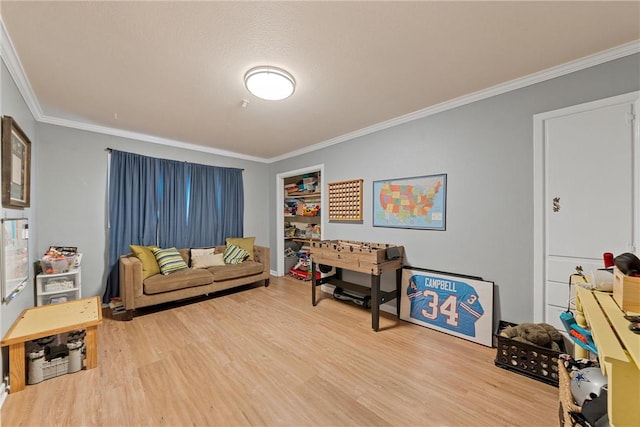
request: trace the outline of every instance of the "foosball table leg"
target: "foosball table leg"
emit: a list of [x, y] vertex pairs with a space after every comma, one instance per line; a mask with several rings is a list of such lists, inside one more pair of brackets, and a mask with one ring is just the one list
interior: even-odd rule
[[372, 325], [372, 329], [377, 332], [379, 329], [379, 322], [380, 300], [379, 292], [380, 290], [380, 275], [371, 274], [371, 295]]
[[312, 304], [315, 308], [316, 304], [316, 263], [312, 261], [311, 265], [312, 269], [311, 276], [312, 282], [311, 280], [312, 296]]

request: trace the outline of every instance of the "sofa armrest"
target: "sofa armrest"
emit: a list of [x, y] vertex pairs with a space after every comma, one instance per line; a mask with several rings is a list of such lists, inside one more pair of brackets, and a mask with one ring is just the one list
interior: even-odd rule
[[143, 288], [142, 279], [143, 275], [141, 262], [137, 257], [130, 255], [125, 255], [120, 257], [119, 264], [119, 280], [120, 296], [126, 309], [131, 310], [135, 309], [135, 298], [143, 294]]
[[266, 247], [254, 245], [254, 261], [262, 263], [264, 268], [262, 272], [270, 272], [270, 248]]

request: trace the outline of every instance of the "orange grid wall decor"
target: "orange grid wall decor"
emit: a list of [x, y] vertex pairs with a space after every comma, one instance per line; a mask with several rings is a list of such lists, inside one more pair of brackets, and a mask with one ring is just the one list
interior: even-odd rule
[[362, 201], [363, 179], [356, 179], [354, 180], [342, 181], [338, 182], [328, 183], [328, 211], [329, 221], [362, 221]]

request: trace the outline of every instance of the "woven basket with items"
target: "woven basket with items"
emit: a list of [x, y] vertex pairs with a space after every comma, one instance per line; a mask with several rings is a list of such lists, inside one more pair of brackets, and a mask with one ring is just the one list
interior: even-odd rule
[[560, 425], [565, 427], [582, 426], [589, 427], [608, 426], [607, 401], [607, 379], [602, 373], [596, 362], [585, 359], [574, 360], [569, 354], [562, 354], [558, 360], [559, 392], [559, 417]]

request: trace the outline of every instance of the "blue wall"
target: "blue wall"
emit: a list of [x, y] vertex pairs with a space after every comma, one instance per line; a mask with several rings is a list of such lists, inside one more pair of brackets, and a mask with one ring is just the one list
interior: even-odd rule
[[[318, 164], [324, 164], [324, 183], [360, 178], [364, 179], [364, 220], [362, 225], [333, 223], [325, 224], [324, 238], [391, 243], [405, 246], [406, 262], [412, 266], [479, 276], [496, 283], [498, 304], [494, 309], [498, 318], [518, 323], [533, 320], [533, 115], [539, 113], [634, 91], [640, 90], [640, 59], [636, 54], [436, 114], [314, 152], [272, 164], [273, 181], [277, 174]], [[447, 231], [432, 231], [372, 227], [372, 180], [429, 175], [447, 172]], [[278, 236], [272, 235], [271, 247], [275, 249]], [[271, 221], [275, 228], [277, 207]], [[272, 199], [277, 196], [272, 188]]]

